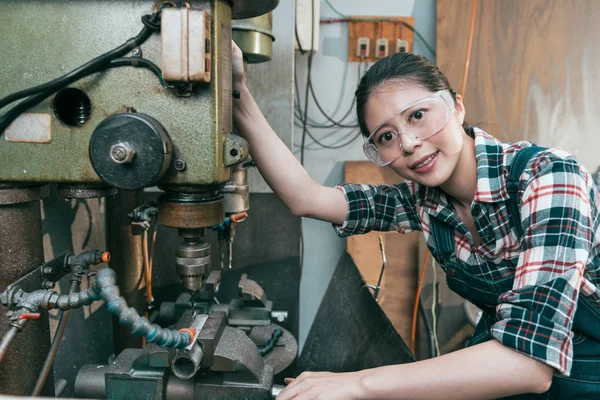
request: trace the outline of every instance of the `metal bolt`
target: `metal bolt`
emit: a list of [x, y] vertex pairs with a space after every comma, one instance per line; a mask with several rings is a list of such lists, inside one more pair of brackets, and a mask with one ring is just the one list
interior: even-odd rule
[[287, 317], [288, 317], [288, 313], [284, 311], [272, 311], [271, 313], [272, 319], [274, 319], [276, 321], [281, 323], [286, 321]]
[[53, 282], [45, 280], [43, 283], [43, 287], [46, 289], [53, 289], [55, 286], [55, 282]]
[[132, 51], [132, 55], [136, 57], [141, 57], [142, 55], [142, 51], [140, 47], [135, 47]]
[[48, 266], [46, 267], [44, 267], [42, 272], [44, 273], [42, 274], [49, 275], [53, 273], [53, 268]]
[[174, 168], [178, 171], [184, 171], [186, 168], [186, 163], [185, 161], [181, 159], [177, 159], [174, 163]]
[[130, 163], [134, 157], [136, 153], [134, 149], [126, 142], [122, 142], [112, 146], [110, 149], [110, 156], [113, 161], [119, 164], [123, 164]]

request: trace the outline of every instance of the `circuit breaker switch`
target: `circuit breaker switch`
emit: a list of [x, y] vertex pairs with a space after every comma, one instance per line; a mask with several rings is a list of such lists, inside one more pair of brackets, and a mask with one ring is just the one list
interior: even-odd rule
[[376, 44], [377, 50], [376, 54], [377, 58], [382, 58], [388, 56], [388, 40], [385, 38], [381, 38], [377, 40]]
[[359, 37], [357, 41], [357, 57], [362, 58], [368, 58], [369, 56], [369, 38], [367, 37]]
[[408, 42], [404, 40], [400, 39], [397, 39], [396, 42], [396, 53], [403, 53], [408, 52]]
[[161, 36], [162, 72], [165, 80], [173, 82], [210, 82], [211, 78], [210, 68], [211, 48], [211, 36], [210, 17], [206, 11], [186, 8], [165, 8], [161, 13]]

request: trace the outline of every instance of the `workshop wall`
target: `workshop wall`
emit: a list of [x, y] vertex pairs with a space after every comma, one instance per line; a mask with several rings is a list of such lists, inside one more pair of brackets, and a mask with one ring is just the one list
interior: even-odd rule
[[[590, 172], [595, 172], [600, 164], [597, 153], [600, 104], [595, 94], [600, 86], [598, 65], [600, 61], [600, 50], [595, 42], [600, 30], [597, 19], [600, 9], [600, 2], [593, 0], [566, 2], [558, 0], [503, 1], [493, 0], [478, 3], [468, 79], [465, 96], [466, 118], [473, 125], [480, 125], [498, 138], [508, 141], [529, 140], [544, 146], [559, 147], [574, 154]], [[439, 0], [437, 4], [438, 26], [437, 38], [438, 48], [438, 63], [452, 85], [458, 89], [462, 78], [472, 0]], [[456, 29], [457, 25], [465, 29]]]

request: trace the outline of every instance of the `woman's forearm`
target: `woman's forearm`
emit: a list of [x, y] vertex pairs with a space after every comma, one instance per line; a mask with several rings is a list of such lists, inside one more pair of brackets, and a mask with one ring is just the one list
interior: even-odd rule
[[384, 367], [361, 371], [361, 380], [365, 392], [373, 399], [437, 399], [451, 400], [492, 399], [523, 393], [542, 393], [548, 390], [552, 380], [552, 368], [527, 356], [506, 347], [494, 340], [435, 358], [418, 362]]
[[292, 153], [271, 128], [245, 85], [237, 88], [240, 92], [240, 99], [233, 99], [233, 121], [238, 133], [247, 140], [250, 146], [250, 152], [260, 172], [275, 193], [290, 209], [295, 215], [308, 216], [342, 224], [347, 212], [347, 205], [344, 195], [339, 190], [318, 185], [310, 176]]

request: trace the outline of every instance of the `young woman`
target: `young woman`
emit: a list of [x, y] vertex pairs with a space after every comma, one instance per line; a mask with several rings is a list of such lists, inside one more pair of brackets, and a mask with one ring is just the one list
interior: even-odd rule
[[295, 215], [332, 222], [340, 236], [365, 233], [371, 230], [422, 231], [432, 254], [446, 272], [449, 287], [484, 310], [484, 314], [468, 347], [434, 359], [349, 373], [305, 372], [289, 383], [277, 399], [493, 399], [507, 397], [514, 399], [600, 399], [600, 268], [599, 195], [588, 172], [570, 155], [562, 150], [537, 148], [529, 142], [503, 143], [464, 122], [465, 110], [460, 94], [454, 93], [438, 68], [423, 57], [412, 54], [396, 54], [376, 62], [363, 77], [356, 92], [357, 114], [367, 157], [379, 165], [387, 165], [407, 180], [397, 185], [342, 185], [334, 189], [316, 184], [269, 126], [246, 87], [241, 52], [234, 44], [233, 87], [241, 92], [240, 98], [233, 100], [234, 125], [249, 143], [251, 154], [264, 178]]

